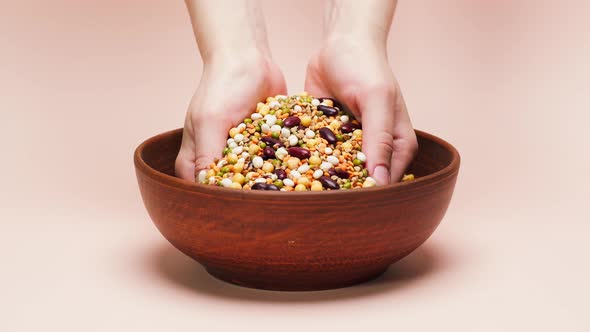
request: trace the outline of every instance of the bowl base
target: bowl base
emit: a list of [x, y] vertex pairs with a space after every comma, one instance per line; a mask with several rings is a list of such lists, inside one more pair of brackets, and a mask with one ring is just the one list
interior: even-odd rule
[[244, 275], [243, 272], [239, 273], [209, 266], [205, 266], [206, 271], [212, 276], [219, 280], [243, 287], [266, 290], [295, 292], [300, 291], [315, 291], [328, 290], [348, 287], [373, 280], [379, 277], [387, 271], [390, 265], [367, 269], [353, 274], [345, 275], [342, 273], [335, 273], [327, 278], [318, 276], [316, 271], [313, 276], [301, 276], [298, 278], [292, 275], [286, 275], [280, 276], [267, 274], [263, 275], [258, 274], [254, 275]]

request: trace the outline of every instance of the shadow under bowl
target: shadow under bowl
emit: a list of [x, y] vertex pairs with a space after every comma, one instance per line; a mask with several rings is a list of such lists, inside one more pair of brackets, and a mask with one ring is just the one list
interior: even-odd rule
[[137, 148], [134, 155], [136, 174], [144, 204], [153, 222], [165, 238], [174, 246], [203, 265], [211, 275], [228, 282], [248, 287], [273, 290], [294, 291], [321, 290], [345, 287], [372, 279], [382, 274], [393, 263], [406, 256], [428, 239], [443, 218], [451, 199], [459, 169], [460, 158], [456, 149], [444, 140], [417, 130], [419, 151], [408, 171], [416, 175], [416, 180], [371, 188], [322, 192], [283, 192], [238, 190], [194, 183], [174, 177], [174, 163], [181, 144], [182, 130], [178, 129], [149, 138]]

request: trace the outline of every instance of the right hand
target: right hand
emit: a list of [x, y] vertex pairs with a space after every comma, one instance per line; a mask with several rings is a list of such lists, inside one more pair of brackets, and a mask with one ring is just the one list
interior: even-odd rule
[[350, 108], [351, 112], [363, 123], [363, 151], [367, 157], [367, 168], [378, 184], [383, 185], [399, 181], [417, 152], [417, 139], [398, 83], [389, 65], [385, 48], [378, 43], [347, 38], [328, 40], [320, 50], [310, 60], [307, 71], [306, 90], [317, 97], [333, 97]]

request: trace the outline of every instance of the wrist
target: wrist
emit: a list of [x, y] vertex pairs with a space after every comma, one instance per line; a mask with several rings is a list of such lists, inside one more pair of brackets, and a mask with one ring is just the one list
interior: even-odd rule
[[377, 28], [373, 28], [368, 26], [359, 26], [340, 24], [338, 22], [334, 22], [334, 24], [326, 27], [326, 34], [325, 32], [324, 42], [330, 44], [336, 44], [341, 43], [349, 45], [350, 44], [368, 47], [372, 49], [381, 48], [385, 48], [387, 43], [388, 33]]
[[240, 63], [245, 64], [259, 61], [263, 59], [270, 59], [270, 53], [267, 48], [255, 44], [245, 45], [235, 45], [220, 45], [206, 50], [201, 53], [201, 56], [204, 66], [208, 66], [220, 63], [220, 64], [229, 63], [239, 64]]
[[250, 49], [226, 50], [222, 52], [213, 53], [211, 57], [206, 61], [204, 61], [203, 70], [208, 75], [212, 75], [218, 79], [222, 77], [230, 79], [236, 79], [239, 77], [250, 77], [253, 81], [258, 77], [265, 77], [268, 73], [268, 69], [272, 67], [273, 61], [266, 53], [254, 48]]
[[384, 1], [382, 0], [366, 0], [362, 1], [352, 0], [327, 0], [324, 22], [325, 41], [332, 41], [343, 42], [354, 41], [357, 43], [372, 47], [380, 47], [385, 48], [387, 42], [389, 31], [397, 1], [393, 0]]
[[219, 58], [231, 59], [244, 53], [249, 54], [255, 53], [270, 54], [263, 14], [258, 0], [245, 0], [241, 1], [229, 0], [206, 1], [198, 0], [186, 0], [192, 22], [193, 28], [203, 63], [208, 63]]
[[331, 50], [331, 54], [340, 54], [344, 52], [355, 54], [359, 54], [359, 52], [364, 56], [383, 56], [387, 57], [387, 51], [386, 42], [369, 38], [361, 38], [354, 35], [346, 34], [331, 34], [325, 37], [322, 48], [325, 50]]

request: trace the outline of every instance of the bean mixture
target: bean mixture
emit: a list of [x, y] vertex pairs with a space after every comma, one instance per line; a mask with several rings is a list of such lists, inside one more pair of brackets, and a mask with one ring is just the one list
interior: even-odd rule
[[[361, 151], [362, 141], [362, 125], [351, 115], [343, 113], [333, 99], [325, 98], [315, 98], [304, 92], [290, 96], [279, 95], [267, 98], [266, 103], [258, 103], [254, 113], [237, 126], [230, 129], [226, 147], [223, 151], [223, 157], [211, 164], [207, 170], [201, 170], [197, 175], [197, 181], [201, 183], [239, 189], [286, 191], [313, 191], [366, 188], [376, 186], [376, 181], [369, 174], [365, 167], [366, 155]], [[412, 180], [414, 175], [405, 175], [403, 180]]]

